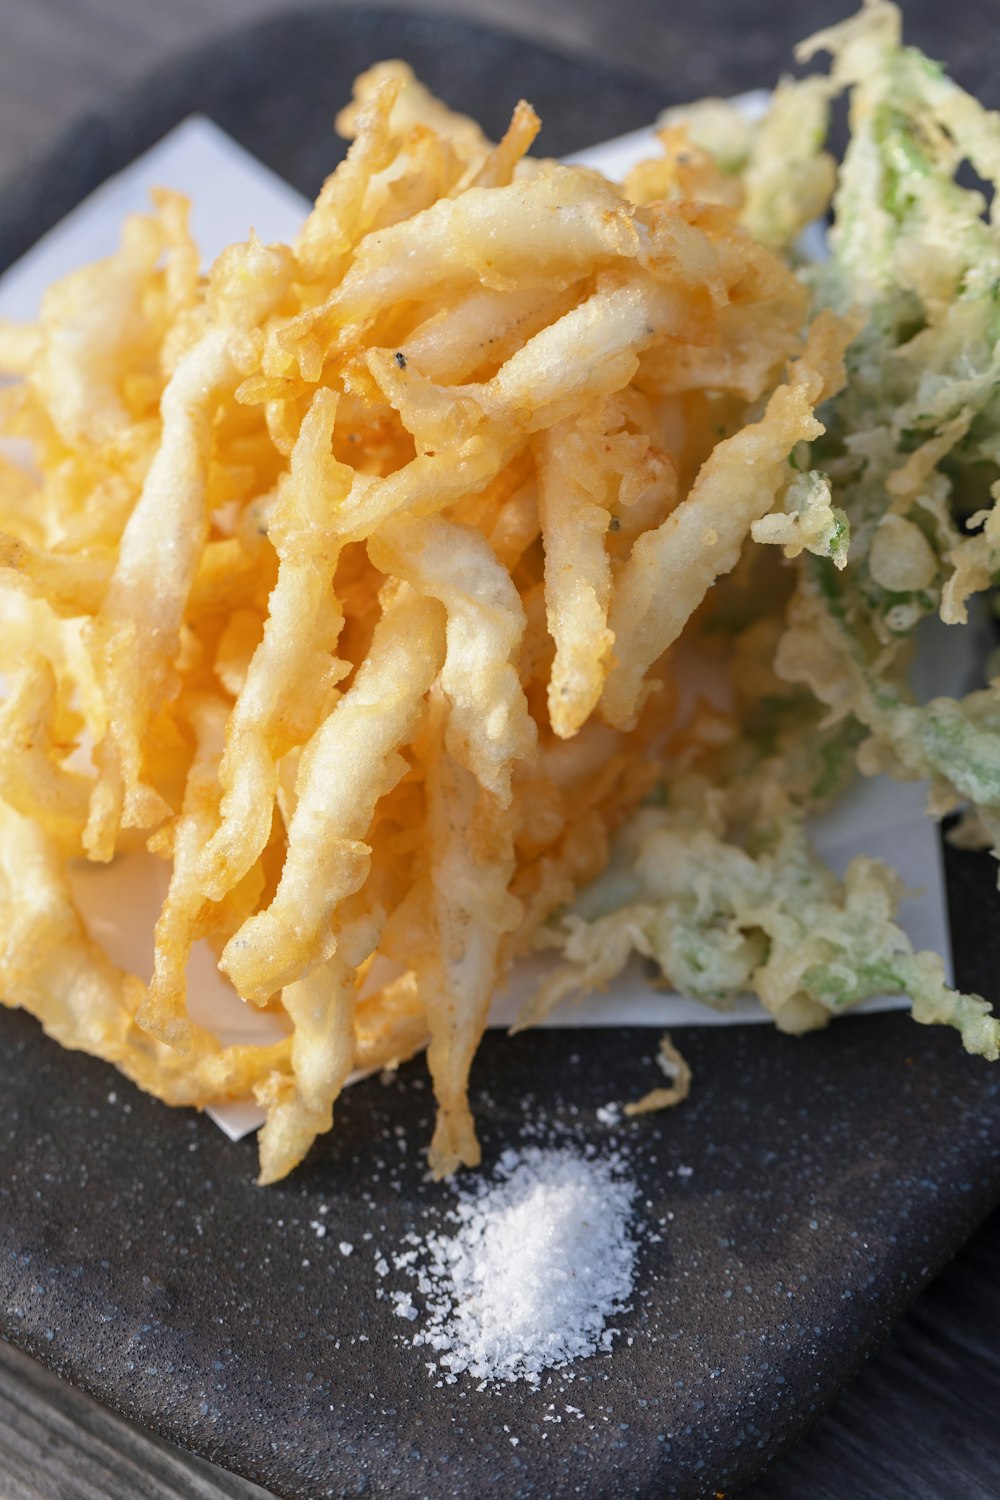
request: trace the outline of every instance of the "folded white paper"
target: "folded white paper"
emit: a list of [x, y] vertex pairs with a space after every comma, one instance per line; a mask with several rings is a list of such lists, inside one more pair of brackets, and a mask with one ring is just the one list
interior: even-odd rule
[[[0, 316], [30, 321], [37, 313], [44, 287], [70, 270], [110, 253], [116, 246], [124, 216], [147, 208], [150, 187], [178, 188], [191, 198], [193, 229], [205, 263], [252, 228], [265, 240], [293, 238], [309, 205], [301, 196], [207, 119], [190, 118], [78, 206], [0, 279]], [[916, 894], [906, 904], [900, 920], [916, 946], [941, 952], [950, 968], [950, 948], [938, 831], [924, 815], [925, 787], [882, 779], [858, 784], [833, 812], [813, 825], [818, 849], [839, 873], [858, 852], [881, 857], [897, 869]], [[152, 855], [124, 855], [109, 866], [80, 865], [73, 874], [74, 891], [90, 930], [106, 947], [114, 961], [148, 981], [152, 965], [152, 933], [166, 887], [167, 867]], [[769, 1019], [756, 1001], [747, 998], [726, 1014], [648, 987], [637, 964], [609, 991], [563, 1007], [545, 1024], [559, 1026], [722, 1024]], [[218, 972], [210, 948], [198, 943], [188, 969], [190, 1015], [226, 1043], [265, 1043], [282, 1033], [274, 1018], [243, 1002]], [[968, 632], [940, 629], [930, 631], [923, 688], [950, 692], [972, 672]], [[650, 131], [639, 131], [569, 158], [620, 178], [636, 162], [659, 149]], [[519, 965], [509, 985], [496, 997], [492, 1025], [508, 1025], [539, 977], [540, 961]], [[209, 1111], [234, 1140], [260, 1124], [263, 1116], [248, 1102]], [[872, 1011], [906, 1005], [905, 999], [887, 998], [868, 1002], [862, 1009]], [[767, 95], [744, 96], [745, 108], [759, 111]]]

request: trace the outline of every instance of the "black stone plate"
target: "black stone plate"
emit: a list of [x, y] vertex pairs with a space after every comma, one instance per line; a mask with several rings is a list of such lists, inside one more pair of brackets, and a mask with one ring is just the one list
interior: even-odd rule
[[[472, 1075], [487, 1165], [531, 1124], [602, 1145], [624, 1141], [642, 1186], [652, 1238], [643, 1247], [637, 1295], [612, 1354], [580, 1362], [537, 1394], [517, 1386], [480, 1392], [467, 1380], [438, 1388], [386, 1301], [375, 1300], [374, 1255], [444, 1213], [449, 1191], [425, 1185], [415, 1144], [429, 1136], [430, 1098], [422, 1062], [387, 1086], [374, 1079], [348, 1091], [335, 1130], [290, 1180], [266, 1191], [254, 1187], [254, 1144], [231, 1145], [207, 1119], [160, 1107], [100, 1063], [59, 1050], [23, 1015], [0, 1016], [0, 1329], [14, 1343], [132, 1419], [288, 1497], [602, 1497], [710, 1496], [751, 1478], [828, 1405], [909, 1302], [1000, 1198], [1000, 1072], [963, 1054], [953, 1034], [919, 1029], [903, 1014], [843, 1020], [824, 1035], [792, 1041], [763, 1026], [685, 1030], [682, 1040], [697, 1083], [684, 1109], [613, 1130], [598, 1121], [597, 1108], [651, 1084], [649, 1031], [575, 1031], [486, 1038]], [[332, 159], [328, 123], [355, 73], [381, 55], [406, 55], [434, 89], [499, 133], [517, 93], [531, 98], [547, 121], [541, 146], [555, 155], [647, 122], [669, 93], [453, 20], [366, 10], [326, 10], [244, 30], [184, 60], [80, 123], [0, 198], [0, 268], [89, 191], [191, 111], [206, 112], [302, 190], [314, 192]], [[946, 855], [959, 980], [990, 995], [1000, 955], [993, 871], [987, 858]], [[712, 81], [724, 93], [748, 81], [736, 75]]]

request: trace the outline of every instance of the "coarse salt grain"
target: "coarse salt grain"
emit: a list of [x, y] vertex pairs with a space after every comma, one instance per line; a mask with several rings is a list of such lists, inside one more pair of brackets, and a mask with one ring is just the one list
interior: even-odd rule
[[412, 1321], [418, 1317], [418, 1309], [413, 1305], [411, 1293], [403, 1291], [393, 1291], [392, 1297], [394, 1304], [393, 1311], [395, 1315]]
[[[495, 1182], [463, 1187], [452, 1217], [458, 1226], [455, 1235], [431, 1234], [421, 1244], [417, 1264], [402, 1267], [415, 1277], [424, 1312], [412, 1342], [432, 1348], [451, 1379], [463, 1370], [478, 1380], [526, 1380], [537, 1385], [543, 1371], [610, 1348], [619, 1330], [607, 1327], [607, 1320], [624, 1309], [632, 1287], [636, 1249], [629, 1227], [636, 1191], [617, 1156], [601, 1158], [572, 1149], [544, 1149], [534, 1146], [502, 1154]], [[418, 1316], [407, 1298], [405, 1317]]]

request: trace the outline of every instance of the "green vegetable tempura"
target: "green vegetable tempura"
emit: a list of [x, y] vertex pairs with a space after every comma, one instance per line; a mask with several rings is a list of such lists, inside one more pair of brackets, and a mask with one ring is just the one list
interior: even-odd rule
[[[671, 113], [742, 191], [742, 220], [757, 239], [785, 254], [811, 290], [814, 313], [826, 307], [856, 320], [846, 387], [819, 411], [826, 434], [793, 452], [781, 510], [754, 524], [750, 543], [737, 567], [710, 595], [679, 658], [678, 675], [697, 685], [710, 673], [725, 679], [728, 703], [713, 709], [696, 691], [686, 720], [664, 752], [665, 775], [656, 795], [621, 832], [609, 871], [545, 928], [541, 942], [565, 956], [523, 1019], [535, 1021], [564, 996], [612, 981], [635, 951], [656, 962], [671, 987], [717, 1008], [754, 992], [784, 1032], [806, 1032], [873, 995], [907, 994], [916, 1021], [954, 1025], [968, 1050], [994, 1060], [1000, 1053], [1000, 1025], [983, 999], [951, 990], [938, 955], [916, 952], [894, 919], [903, 883], [878, 859], [856, 858], [840, 882], [809, 846], [807, 818], [833, 801], [858, 772], [929, 781], [932, 816], [961, 809], [960, 838], [1000, 852], [1000, 677], [967, 696], [919, 702], [910, 685], [923, 620], [935, 615], [954, 629], [968, 628], [969, 600], [992, 590], [1000, 568], [1000, 200], [957, 181], [964, 162], [990, 191], [1000, 183], [1000, 116], [986, 111], [918, 51], [901, 45], [899, 10], [876, 0], [854, 17], [801, 46], [800, 62], [826, 51], [833, 59], [830, 74], [782, 83], [764, 120], [750, 124], [733, 106], [714, 100]], [[850, 100], [850, 143], [838, 171], [825, 149], [831, 104], [846, 90]], [[810, 263], [800, 254], [801, 231], [833, 206], [828, 259]]]

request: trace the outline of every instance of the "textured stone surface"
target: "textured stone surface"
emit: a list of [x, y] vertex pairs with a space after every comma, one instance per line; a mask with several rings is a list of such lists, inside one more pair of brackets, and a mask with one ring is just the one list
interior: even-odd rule
[[[343, 1100], [338, 1127], [291, 1180], [263, 1193], [253, 1186], [253, 1143], [231, 1146], [206, 1119], [162, 1109], [97, 1062], [59, 1052], [26, 1017], [7, 1016], [0, 1031], [0, 1069], [7, 1108], [0, 1138], [0, 1323], [10, 1339], [130, 1417], [289, 1497], [339, 1496], [701, 1496], [750, 1476], [794, 1438], [837, 1393], [864, 1355], [1000, 1196], [1000, 1074], [959, 1054], [952, 1038], [892, 1016], [842, 1021], [826, 1034], [798, 1042], [754, 1026], [684, 1033], [698, 1085], [685, 1109], [618, 1128], [600, 1125], [597, 1108], [639, 1092], [653, 1075], [650, 1032], [569, 1032], [488, 1037], [475, 1070], [474, 1093], [487, 1163], [531, 1126], [595, 1142], [626, 1141], [644, 1196], [646, 1225], [662, 1238], [643, 1249], [635, 1302], [612, 1354], [581, 1362], [538, 1394], [519, 1386], [479, 1392], [468, 1382], [436, 1388], [422, 1351], [408, 1345], [386, 1301], [376, 1300], [375, 1253], [399, 1247], [406, 1229], [440, 1222], [449, 1194], [425, 1183], [416, 1144], [428, 1137], [431, 1098], [421, 1062], [387, 1085], [371, 1079]], [[551, 1400], [563, 1422], [544, 1421]]]

